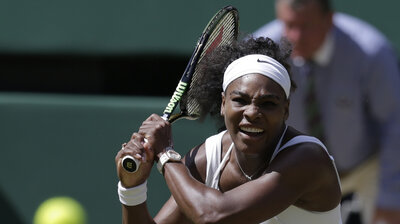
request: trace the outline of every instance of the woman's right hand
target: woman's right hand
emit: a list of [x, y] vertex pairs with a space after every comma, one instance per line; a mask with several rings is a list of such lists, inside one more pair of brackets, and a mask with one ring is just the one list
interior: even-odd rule
[[[122, 144], [122, 149], [116, 154], [115, 160], [117, 171], [118, 178], [120, 179], [121, 183], [125, 188], [129, 188], [137, 186], [145, 182], [149, 176], [154, 162], [154, 152], [147, 147], [146, 149], [144, 145], [146, 145], [143, 136], [137, 133], [134, 133], [131, 138], [129, 142]], [[122, 158], [129, 155], [139, 160], [141, 163], [137, 171], [133, 173], [125, 170], [122, 165]]]

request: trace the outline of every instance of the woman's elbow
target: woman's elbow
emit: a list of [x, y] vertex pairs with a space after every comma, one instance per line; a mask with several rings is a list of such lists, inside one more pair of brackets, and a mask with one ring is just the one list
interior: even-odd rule
[[230, 222], [226, 222], [228, 218], [228, 215], [223, 212], [222, 213], [219, 209], [209, 205], [208, 208], [201, 210], [203, 209], [197, 209], [193, 217], [192, 221], [197, 224], [213, 224], [217, 223], [219, 224], [228, 223]]
[[194, 218], [193, 219], [194, 223], [199, 224], [210, 224], [221, 223], [219, 218], [218, 217], [219, 215], [214, 212], [203, 212], [196, 214]]

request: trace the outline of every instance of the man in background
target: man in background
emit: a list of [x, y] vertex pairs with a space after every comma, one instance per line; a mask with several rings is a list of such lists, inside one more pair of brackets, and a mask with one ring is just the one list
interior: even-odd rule
[[[329, 0], [276, 0], [275, 6], [277, 19], [263, 26], [254, 33], [253, 37], [266, 36], [276, 40], [284, 37], [294, 45], [291, 59], [293, 79], [298, 87], [291, 97], [291, 112], [288, 123], [307, 133], [317, 136], [326, 144], [334, 158], [341, 177], [344, 198], [353, 200], [343, 201], [343, 222], [347, 223], [400, 224], [400, 77], [396, 54], [383, 34], [367, 23], [351, 16], [340, 13], [334, 13]], [[357, 219], [358, 209], [361, 215]]]

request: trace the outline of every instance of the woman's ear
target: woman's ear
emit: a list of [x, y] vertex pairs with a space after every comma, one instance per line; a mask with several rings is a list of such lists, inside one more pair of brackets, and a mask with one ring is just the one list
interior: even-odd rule
[[224, 116], [225, 100], [225, 94], [223, 91], [221, 94], [222, 98], [221, 96], [222, 100], [221, 103], [221, 107], [220, 112], [221, 116]]

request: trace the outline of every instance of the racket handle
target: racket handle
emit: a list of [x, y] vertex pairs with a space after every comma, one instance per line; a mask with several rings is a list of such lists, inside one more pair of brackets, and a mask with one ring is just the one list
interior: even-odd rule
[[[125, 170], [129, 172], [133, 173], [137, 171], [139, 167], [141, 162], [135, 158], [129, 155], [125, 156], [124, 156], [122, 160], [122, 165]], [[145, 137], [144, 140], [145, 142], [149, 142], [148, 141]]]
[[140, 161], [133, 157], [129, 155], [125, 156], [124, 156], [122, 160], [122, 165], [125, 170], [129, 172], [133, 173], [137, 171], [140, 165]]

